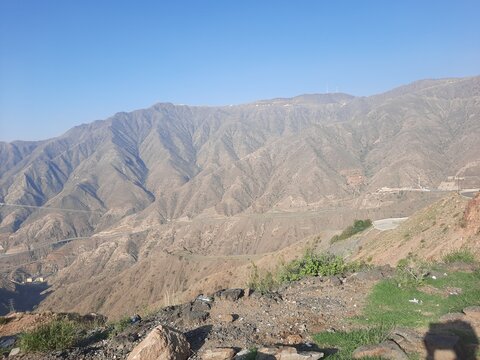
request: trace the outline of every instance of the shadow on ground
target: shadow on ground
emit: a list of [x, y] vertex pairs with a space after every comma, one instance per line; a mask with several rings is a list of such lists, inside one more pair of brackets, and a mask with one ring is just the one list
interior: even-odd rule
[[49, 295], [50, 291], [46, 291], [49, 287], [47, 283], [34, 283], [30, 284], [15, 284], [15, 290], [11, 291], [6, 289], [0, 288], [0, 317], [10, 313], [12, 306], [14, 311], [23, 312], [33, 310]]
[[204, 344], [206, 339], [210, 333], [212, 329], [212, 325], [205, 325], [187, 332], [185, 334], [186, 337], [191, 346], [192, 351], [198, 351]]
[[476, 332], [471, 325], [467, 322], [459, 320], [456, 320], [443, 323], [430, 323], [428, 332], [424, 335], [424, 342], [427, 353], [427, 360], [432, 360], [437, 358], [436, 356], [440, 353], [446, 353], [455, 354], [456, 359], [473, 360], [477, 359], [476, 355], [478, 350], [479, 342]]

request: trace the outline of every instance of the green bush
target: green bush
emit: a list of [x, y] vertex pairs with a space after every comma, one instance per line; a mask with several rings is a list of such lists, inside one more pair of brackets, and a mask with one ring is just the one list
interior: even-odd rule
[[448, 254], [443, 257], [443, 261], [448, 264], [458, 262], [466, 263], [471, 264], [476, 262], [475, 256], [474, 255], [470, 250], [466, 249], [459, 249]]
[[260, 274], [256, 265], [252, 264], [253, 268], [247, 286], [250, 288], [263, 294], [271, 292], [277, 287], [283, 283], [297, 281], [307, 276], [330, 276], [342, 274], [346, 272], [357, 271], [369, 266], [363, 262], [356, 262], [346, 263], [342, 257], [333, 255], [328, 253], [319, 254], [315, 253], [309, 248], [300, 259], [294, 260], [286, 264], [281, 265], [273, 275], [270, 271]]
[[287, 282], [296, 281], [306, 276], [328, 276], [341, 274], [348, 269], [348, 265], [345, 262], [342, 257], [337, 256], [330, 254], [316, 254], [311, 250], [307, 250], [302, 258], [293, 261], [283, 266], [279, 272], [279, 282]]
[[25, 352], [44, 352], [54, 350], [63, 350], [75, 345], [78, 340], [76, 326], [74, 322], [67, 320], [55, 320], [50, 323], [42, 325], [31, 331], [25, 333], [20, 336], [20, 348]]
[[333, 236], [330, 241], [331, 244], [349, 238], [354, 235], [365, 230], [371, 226], [372, 226], [372, 222], [369, 218], [364, 220], [355, 220], [353, 225], [348, 226], [347, 228], [343, 230], [341, 234]]

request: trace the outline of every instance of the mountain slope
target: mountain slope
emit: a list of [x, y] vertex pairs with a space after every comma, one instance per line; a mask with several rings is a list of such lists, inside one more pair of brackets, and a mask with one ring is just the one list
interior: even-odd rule
[[[185, 250], [205, 256], [253, 255], [279, 250], [311, 235], [344, 227], [356, 216], [374, 217], [406, 215], [438, 198], [438, 193], [410, 192], [395, 195], [378, 193], [379, 188], [435, 189], [450, 176], [468, 176], [474, 185], [480, 173], [480, 77], [421, 81], [376, 96], [356, 97], [343, 94], [304, 95], [289, 99], [275, 99], [234, 106], [198, 107], [160, 103], [147, 109], [117, 114], [106, 120], [76, 127], [59, 137], [39, 142], [0, 143], [0, 203], [0, 243], [6, 253], [33, 250], [29, 255], [36, 264], [26, 266], [29, 272], [52, 273], [50, 280], [55, 291], [45, 303], [72, 310], [66, 299], [85, 295], [75, 309], [83, 311], [96, 310], [119, 313], [126, 308], [152, 302], [165, 294], [167, 284], [176, 278], [180, 291], [225, 265], [222, 260], [190, 262], [171, 256]], [[165, 273], [136, 292], [139, 274], [158, 274], [166, 267], [176, 273]], [[58, 249], [43, 244], [68, 238], [74, 240]], [[132, 298], [131, 302], [115, 305], [120, 297]], [[238, 266], [238, 261], [228, 260], [228, 266]]]

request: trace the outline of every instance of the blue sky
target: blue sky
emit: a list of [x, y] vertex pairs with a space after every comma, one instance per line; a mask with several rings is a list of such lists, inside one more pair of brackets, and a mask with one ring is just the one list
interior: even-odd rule
[[480, 1], [405, 0], [399, 1], [243, 0], [141, 1], [105, 0], [0, 0], [0, 140], [9, 141], [16, 139], [33, 140], [57, 136], [75, 125], [105, 118], [119, 111], [128, 111], [165, 101], [199, 105], [233, 104], [274, 97], [284, 97], [337, 90], [357, 95], [371, 95], [421, 78], [463, 77], [480, 74]]

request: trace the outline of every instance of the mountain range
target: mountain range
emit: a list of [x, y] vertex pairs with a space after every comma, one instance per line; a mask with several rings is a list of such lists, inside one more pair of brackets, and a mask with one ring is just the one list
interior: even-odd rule
[[0, 266], [13, 279], [25, 274], [46, 276], [52, 291], [39, 306], [50, 309], [86, 312], [97, 311], [116, 316], [133, 308], [169, 302], [191, 294], [191, 289], [208, 291], [224, 285], [214, 275], [229, 268], [233, 273], [237, 267], [289, 247], [311, 236], [326, 238], [359, 217], [406, 216], [441, 197], [446, 186], [480, 187], [480, 77], [418, 81], [375, 96], [359, 97], [338, 93], [309, 95], [260, 101], [248, 104], [213, 107], [159, 103], [147, 109], [118, 113], [107, 119], [75, 127], [61, 136], [43, 141], [0, 143]]

